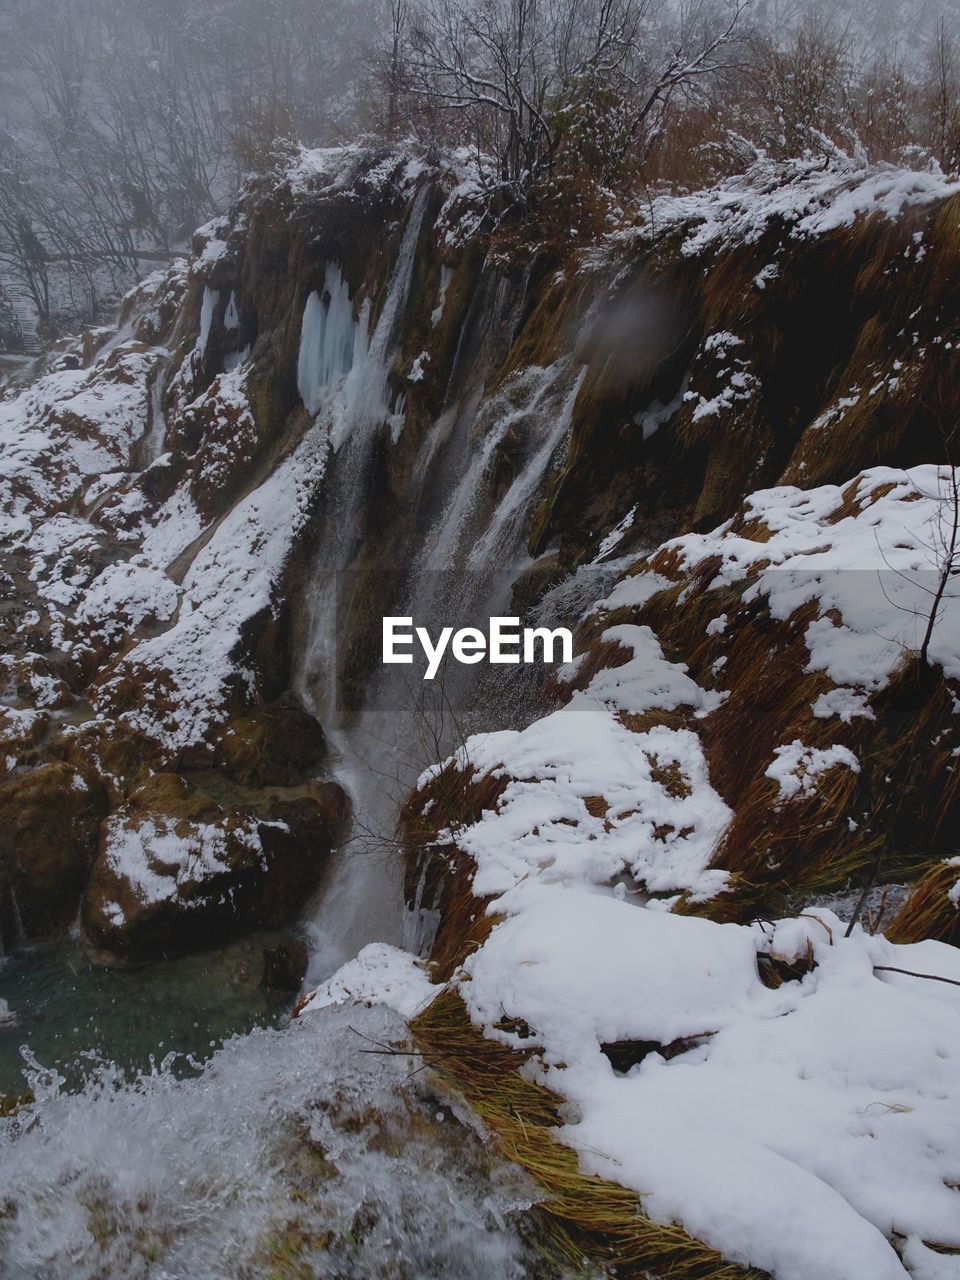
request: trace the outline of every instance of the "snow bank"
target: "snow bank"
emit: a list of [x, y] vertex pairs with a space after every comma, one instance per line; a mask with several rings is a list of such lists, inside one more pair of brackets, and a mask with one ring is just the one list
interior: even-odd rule
[[64, 370], [47, 374], [11, 400], [0, 400], [0, 539], [24, 537], [53, 508], [68, 505], [88, 478], [128, 468], [131, 447], [147, 428], [148, 381], [163, 353], [158, 349], [149, 351], [127, 349], [96, 362], [90, 369]]
[[[943, 546], [952, 516], [948, 468], [925, 465], [905, 471], [875, 466], [845, 486], [828, 485], [810, 490], [782, 486], [752, 494], [744, 508], [745, 520], [761, 522], [762, 536], [743, 536], [730, 521], [711, 533], [686, 535], [663, 545], [677, 553], [682, 567], [691, 567], [715, 555], [722, 561], [710, 588], [754, 578], [743, 597], [745, 603], [763, 596], [774, 619], [784, 620], [803, 604], [816, 603], [818, 616], [806, 629], [810, 671], [825, 671], [837, 685], [871, 691], [881, 687], [909, 653], [919, 652], [945, 560]], [[948, 581], [929, 649], [930, 661], [940, 664], [949, 677], [960, 678], [960, 577], [954, 573]]]
[[[845, 940], [843, 923], [828, 912], [769, 932], [645, 910], [580, 888], [550, 887], [539, 893], [528, 909], [498, 926], [485, 946], [468, 961], [461, 989], [473, 1016], [489, 1028], [508, 1017], [526, 1022], [524, 1046], [541, 1045], [544, 1081], [571, 1104], [577, 1117], [562, 1134], [579, 1152], [583, 1168], [637, 1189], [647, 1212], [658, 1221], [675, 1221], [734, 1261], [767, 1269], [780, 1280], [893, 1280], [907, 1273], [887, 1237], [904, 1237], [916, 1247], [915, 1278], [935, 1280], [944, 1256], [928, 1267], [920, 1241], [960, 1247], [955, 1187], [960, 1128], [956, 1097], [960, 1043], [960, 992], [943, 984], [876, 972], [874, 965], [893, 965], [960, 979], [960, 953], [937, 942], [901, 948], [859, 932]], [[758, 979], [756, 954], [799, 940], [813, 948], [817, 966], [806, 978], [769, 991]], [[628, 1040], [668, 1044], [692, 1037], [691, 1047], [671, 1058], [651, 1051], [624, 1075], [616, 1072], [600, 1046]], [[509, 1032], [487, 1032], [520, 1045]]]
[[[732, 816], [712, 787], [696, 726], [724, 696], [700, 687], [684, 667], [666, 660], [651, 629], [624, 623], [601, 632], [631, 655], [624, 664], [602, 670], [566, 706], [524, 729], [469, 738], [455, 761], [505, 780], [504, 790], [474, 823], [440, 834], [475, 863], [474, 895], [491, 898], [488, 913], [504, 917], [453, 978], [473, 1019], [491, 1037], [535, 1055], [525, 1067], [565, 1102], [561, 1137], [578, 1152], [582, 1169], [634, 1189], [651, 1219], [679, 1225], [728, 1259], [788, 1280], [937, 1280], [960, 1274], [950, 1250], [960, 1249], [957, 1184], [960, 1173], [960, 984], [960, 951], [937, 942], [898, 947], [822, 911], [743, 927], [670, 912], [679, 892], [706, 899], [726, 882], [708, 863]], [[751, 496], [742, 514], [715, 531], [676, 539], [657, 558], [658, 569], [624, 579], [597, 609], [635, 608], [709, 559], [718, 566], [708, 588], [743, 582], [746, 601], [762, 597], [776, 620], [814, 602], [818, 613], [806, 630], [811, 669], [827, 671], [838, 686], [818, 699], [815, 713], [845, 721], [873, 714], [865, 700], [921, 641], [950, 471], [930, 466], [906, 472], [877, 467], [843, 487], [771, 489]], [[767, 771], [785, 804], [814, 790], [825, 771], [862, 767], [845, 745], [812, 748], [796, 741], [780, 744]], [[950, 580], [929, 654], [951, 674], [960, 674], [960, 583]], [[768, 957], [800, 968], [774, 990], [759, 977]], [[687, 729], [661, 725], [632, 732], [650, 710], [686, 714]], [[725, 613], [707, 625], [722, 635], [730, 621]], [[564, 674], [573, 681], [584, 668], [580, 658]]]
[[[782, 224], [791, 239], [814, 238], [851, 224], [859, 217], [876, 213], [893, 221], [907, 209], [945, 199], [960, 191], [960, 183], [934, 171], [916, 171], [885, 164], [869, 167], [857, 159], [838, 153], [827, 162], [817, 157], [780, 163], [762, 157], [741, 174], [704, 191], [682, 196], [660, 195], [642, 214], [641, 236], [660, 235], [672, 229], [685, 229], [682, 251], [691, 257], [726, 246], [756, 243], [773, 223]], [[614, 238], [629, 238], [635, 231], [616, 233]]]
[[411, 1020], [440, 990], [426, 975], [423, 964], [406, 952], [384, 943], [372, 943], [364, 947], [355, 959], [346, 964], [314, 991], [300, 1009], [301, 1015], [337, 1005], [383, 1005]]
[[[649, 628], [619, 627], [608, 634], [633, 649], [634, 657], [625, 666], [600, 672], [583, 692], [576, 692], [566, 706], [521, 730], [471, 737], [456, 760], [458, 765], [510, 779], [495, 810], [485, 811], [479, 822], [456, 834], [456, 844], [476, 862], [475, 895], [496, 895], [496, 909], [509, 908], [512, 890], [522, 895], [532, 876], [545, 883], [608, 885], [623, 875], [650, 893], [670, 894], [685, 890], [700, 898], [715, 895], [726, 883], [725, 873], [705, 869], [732, 814], [711, 786], [700, 740], [693, 731], [659, 726], [635, 734], [619, 720], [619, 713], [656, 706], [708, 708], [719, 698], [697, 687], [681, 666], [667, 662]], [[436, 772], [434, 768], [421, 778], [421, 786]]]
[[130, 725], [172, 750], [199, 743], [220, 718], [231, 683], [244, 676], [238, 664], [245, 624], [274, 603], [274, 594], [294, 541], [308, 519], [327, 457], [328, 443], [325, 431], [316, 425], [265, 481], [231, 510], [193, 561], [183, 584], [183, 596], [175, 625], [161, 635], [141, 642], [127, 656], [104, 687], [101, 698], [107, 703], [120, 681], [143, 670], [150, 685], [168, 686], [160, 703], [147, 702], [123, 714]]

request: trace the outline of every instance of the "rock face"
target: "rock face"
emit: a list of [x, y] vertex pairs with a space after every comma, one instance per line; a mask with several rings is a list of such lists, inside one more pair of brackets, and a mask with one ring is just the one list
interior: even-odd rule
[[321, 808], [308, 798], [272, 802], [260, 811], [236, 809], [226, 813], [201, 793], [177, 795], [182, 780], [168, 775], [125, 810], [116, 812], [103, 824], [99, 851], [84, 894], [82, 918], [85, 931], [98, 946], [135, 959], [147, 959], [171, 955], [223, 942], [251, 928], [279, 926], [291, 919], [316, 885], [336, 835]]
[[54, 762], [0, 784], [0, 934], [6, 943], [67, 930], [76, 918], [78, 901], [96, 856], [99, 824], [107, 809], [106, 796], [98, 782], [64, 763]]
[[[730, 520], [752, 490], [783, 483], [834, 484], [879, 461], [905, 466], [930, 460], [942, 437], [927, 407], [950, 389], [944, 415], [957, 417], [956, 301], [948, 289], [959, 201], [941, 181], [903, 182], [881, 208], [863, 202], [854, 224], [812, 216], [804, 186], [771, 172], [745, 178], [736, 212], [723, 191], [630, 213], [631, 227], [604, 247], [539, 236], [534, 243], [480, 232], [459, 174], [408, 157], [347, 151], [303, 154], [286, 174], [265, 178], [230, 216], [198, 233], [192, 258], [150, 278], [124, 301], [119, 334], [89, 333], [0, 403], [0, 775], [0, 925], [6, 938], [68, 928], [83, 897], [83, 921], [99, 945], [144, 956], [181, 950], [296, 913], [348, 815], [342, 790], [317, 778], [324, 761], [324, 731], [290, 689], [302, 687], [308, 594], [324, 572], [353, 580], [338, 608], [336, 689], [345, 722], [363, 708], [379, 657], [379, 617], [395, 608], [435, 543], [452, 565], [481, 573], [537, 556], [516, 594], [516, 609], [532, 608], [549, 585], [682, 532]], [[847, 206], [856, 175], [815, 173], [819, 203]], [[704, 646], [678, 636], [678, 652], [694, 663]], [[895, 358], [887, 373], [873, 364], [879, 350]]]
[[296, 785], [320, 763], [327, 747], [320, 723], [309, 714], [295, 695], [289, 692], [274, 703], [256, 709], [248, 715], [231, 720], [218, 743], [223, 765], [229, 776], [242, 785], [252, 787]]

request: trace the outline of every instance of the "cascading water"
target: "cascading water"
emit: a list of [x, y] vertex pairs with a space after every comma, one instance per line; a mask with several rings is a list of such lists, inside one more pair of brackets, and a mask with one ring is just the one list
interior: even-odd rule
[[167, 1063], [132, 1084], [107, 1067], [81, 1094], [65, 1095], [58, 1076], [35, 1068], [29, 1079], [37, 1099], [30, 1111], [0, 1122], [0, 1272], [6, 1280], [231, 1280], [240, 1277], [321, 1275], [332, 1280], [518, 1280], [557, 1275], [537, 1260], [520, 1216], [537, 1194], [517, 1170], [492, 1162], [481, 1144], [416, 1068], [416, 1058], [376, 1051], [407, 1039], [404, 1021], [386, 1009], [351, 1008], [315, 1013], [281, 1031], [260, 1030], [229, 1042], [194, 1079], [175, 1079]]
[[[316, 548], [299, 690], [324, 725], [339, 756], [338, 771], [354, 802], [355, 830], [322, 891], [312, 927], [313, 952], [308, 981], [321, 981], [371, 940], [416, 947], [430, 921], [405, 915], [394, 831], [400, 799], [438, 751], [457, 746], [454, 721], [425, 749], [420, 741], [423, 717], [438, 714], [435, 690], [408, 689], [408, 706], [396, 706], [396, 688], [387, 696], [385, 672], [371, 673], [361, 707], [345, 720], [338, 705], [338, 576], [350, 570], [361, 548], [370, 463], [378, 433], [389, 422], [394, 443], [399, 432], [386, 397], [387, 378], [404, 312], [423, 207], [422, 192], [412, 208], [378, 325], [368, 344], [366, 311], [356, 318], [338, 268], [327, 266], [323, 294], [311, 294], [304, 313], [298, 369], [300, 393], [307, 407], [328, 415], [334, 451], [323, 494], [323, 529]], [[480, 617], [506, 611], [513, 579], [530, 563], [523, 544], [525, 518], [567, 431], [581, 376], [562, 362], [549, 368], [528, 370], [477, 410], [476, 371], [422, 443], [414, 472], [416, 511], [437, 512], [416, 522], [409, 551], [412, 567], [396, 609], [434, 624], [454, 608], [466, 607]], [[492, 489], [498, 451], [511, 434], [521, 458], [517, 474], [498, 503]], [[479, 678], [473, 668], [452, 674], [440, 697], [464, 709]], [[510, 288], [499, 278], [490, 291], [489, 327], [509, 311]]]
[[[388, 806], [367, 753], [371, 743], [361, 739], [359, 727], [342, 725], [338, 711], [338, 668], [337, 619], [339, 576], [349, 570], [363, 542], [356, 518], [364, 506], [370, 459], [378, 430], [392, 418], [387, 399], [388, 376], [411, 283], [415, 253], [429, 193], [424, 187], [413, 202], [378, 322], [369, 339], [369, 305], [366, 301], [355, 319], [348, 289], [336, 264], [327, 265], [323, 296], [311, 294], [305, 307], [298, 364], [298, 386], [306, 407], [327, 420], [333, 454], [325, 479], [321, 528], [315, 552], [302, 661], [297, 683], [302, 697], [323, 723], [338, 761], [340, 776], [353, 801], [357, 831], [380, 832]], [[390, 877], [368, 842], [363, 842], [366, 857], [356, 856], [357, 841], [343, 853], [323, 889], [319, 913], [313, 927], [314, 953], [308, 978], [315, 982], [327, 976], [371, 939], [400, 943], [402, 908], [395, 877]]]

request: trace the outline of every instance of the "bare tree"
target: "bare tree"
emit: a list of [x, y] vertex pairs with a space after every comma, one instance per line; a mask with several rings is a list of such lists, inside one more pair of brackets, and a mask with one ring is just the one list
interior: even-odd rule
[[407, 85], [408, 74], [407, 61], [407, 46], [409, 17], [409, 0], [388, 0], [386, 47], [381, 62], [381, 72], [387, 103], [385, 125], [388, 136], [394, 136], [402, 125], [402, 97]]
[[681, 5], [670, 28], [660, 22], [648, 0], [454, 0], [427, 0], [412, 24], [411, 88], [437, 112], [461, 118], [460, 133], [470, 138], [489, 196], [502, 196], [509, 207], [525, 208], [538, 184], [552, 172], [568, 134], [582, 141], [584, 121], [598, 136], [598, 149], [632, 150], [639, 166], [644, 164], [656, 142], [671, 104], [680, 96], [693, 94], [725, 66], [723, 52], [731, 42], [748, 0], [717, 6], [700, 1], [692, 6]]
[[937, 578], [919, 654], [921, 664], [925, 666], [929, 659], [929, 650], [951, 580], [960, 576], [960, 471], [951, 461], [948, 466], [939, 468], [938, 510], [933, 535], [932, 547]]
[[926, 96], [926, 102], [929, 119], [928, 127], [934, 152], [942, 168], [949, 172], [954, 171], [960, 162], [960, 72], [955, 44], [947, 29], [945, 19], [941, 17], [936, 30], [932, 49], [930, 73]]
[[461, 117], [463, 134], [472, 138], [480, 170], [492, 193], [507, 193], [512, 203], [524, 205], [531, 185], [549, 168], [559, 140], [548, 106], [559, 85], [559, 69], [555, 55], [558, 12], [554, 0], [429, 0], [418, 13], [412, 31], [411, 89], [437, 111]]
[[790, 40], [780, 43], [767, 33], [753, 36], [749, 44], [749, 58], [743, 69], [743, 98], [746, 112], [754, 117], [743, 124], [744, 131], [755, 138], [770, 154], [789, 159], [822, 149], [823, 138], [835, 143], [840, 136], [849, 132], [851, 91], [850, 81], [851, 53], [848, 33], [831, 28], [815, 17], [809, 17], [800, 25]]

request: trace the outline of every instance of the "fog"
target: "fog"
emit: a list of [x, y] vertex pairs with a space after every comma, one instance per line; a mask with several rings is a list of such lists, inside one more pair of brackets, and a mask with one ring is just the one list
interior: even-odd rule
[[[466, 142], [490, 162], [483, 179], [511, 211], [525, 211], [545, 181], [578, 171], [628, 195], [651, 183], [698, 184], [746, 162], [751, 145], [776, 155], [832, 143], [877, 159], [953, 167], [957, 120], [956, 0], [858, 0], [698, 0], [671, 8], [646, 0], [569, 0], [212, 0], [0, 0], [0, 349], [26, 351], [106, 315], [131, 283], [186, 248], [192, 231], [225, 208], [248, 177], [277, 167], [296, 145], [407, 138], [431, 150]], [[524, 13], [522, 78], [492, 105], [471, 100], [462, 66], [507, 49], [517, 33], [516, 13]], [[601, 65], [584, 54], [602, 25], [601, 9], [615, 15], [608, 46], [621, 52]], [[697, 69], [685, 79], [664, 78], [676, 50]], [[510, 95], [515, 87], [522, 112], [529, 100], [531, 120], [517, 122]]]

